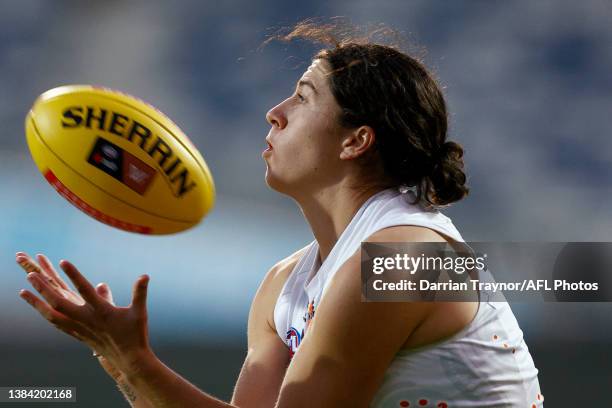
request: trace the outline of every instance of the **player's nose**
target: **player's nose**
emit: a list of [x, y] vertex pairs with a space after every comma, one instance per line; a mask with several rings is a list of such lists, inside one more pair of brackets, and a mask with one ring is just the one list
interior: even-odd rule
[[278, 129], [282, 129], [286, 127], [287, 123], [287, 119], [282, 107], [282, 103], [272, 108], [267, 112], [266, 117], [267, 122]]

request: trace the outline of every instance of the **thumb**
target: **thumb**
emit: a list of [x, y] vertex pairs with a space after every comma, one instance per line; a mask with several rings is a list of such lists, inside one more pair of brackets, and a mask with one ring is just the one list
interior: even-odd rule
[[133, 307], [142, 312], [146, 311], [146, 303], [148, 287], [149, 277], [148, 275], [143, 275], [138, 278], [133, 287], [132, 306]]

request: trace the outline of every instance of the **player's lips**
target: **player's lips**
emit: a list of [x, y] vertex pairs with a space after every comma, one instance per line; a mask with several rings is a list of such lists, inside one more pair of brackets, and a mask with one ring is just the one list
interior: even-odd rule
[[273, 149], [272, 144], [266, 139], [267, 144], [267, 148], [263, 151], [262, 155], [266, 153], [271, 152]]

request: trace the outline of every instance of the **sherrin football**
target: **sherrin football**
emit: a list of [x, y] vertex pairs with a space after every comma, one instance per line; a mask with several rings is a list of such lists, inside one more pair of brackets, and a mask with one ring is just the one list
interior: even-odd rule
[[66, 199], [87, 214], [104, 223], [123, 230], [146, 234], [169, 234], [187, 229], [197, 224], [214, 206], [215, 190], [212, 176], [203, 158], [184, 133], [165, 115], [150, 105], [132, 96], [104, 88], [86, 85], [68, 85], [49, 90], [38, 97], [26, 118], [26, 138], [33, 160], [47, 181]]

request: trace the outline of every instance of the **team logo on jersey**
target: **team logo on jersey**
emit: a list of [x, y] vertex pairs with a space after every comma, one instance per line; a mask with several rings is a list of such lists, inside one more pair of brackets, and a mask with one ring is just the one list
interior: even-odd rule
[[304, 324], [304, 328], [300, 331], [294, 327], [290, 327], [286, 334], [286, 343], [289, 349], [290, 358], [293, 358], [294, 354], [296, 353], [299, 346], [304, 337], [307, 330], [311, 322], [314, 317], [315, 311], [314, 300], [307, 305], [306, 311], [303, 317]]
[[300, 333], [296, 328], [292, 327], [286, 332], [286, 343], [289, 348], [290, 359], [292, 358], [299, 346], [301, 342], [302, 338], [304, 332]]

